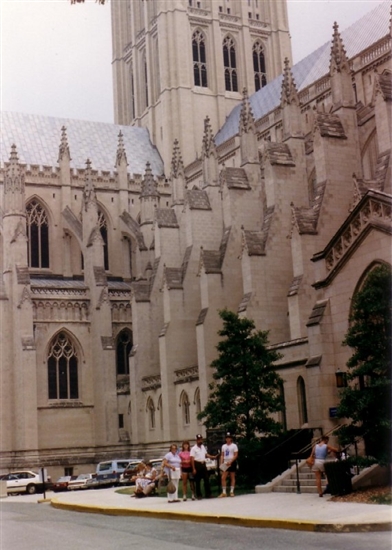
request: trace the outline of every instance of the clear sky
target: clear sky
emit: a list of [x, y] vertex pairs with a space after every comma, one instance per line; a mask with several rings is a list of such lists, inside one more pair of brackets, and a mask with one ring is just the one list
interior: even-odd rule
[[[1, 36], [1, 109], [5, 110], [60, 117], [109, 122], [113, 122], [110, 4], [102, 6], [91, 0], [83, 4], [71, 5], [69, 0], [0, 0]], [[331, 39], [333, 22], [337, 22], [342, 31], [377, 5], [386, 0], [288, 0], [289, 17], [294, 63], [300, 60], [317, 48]]]

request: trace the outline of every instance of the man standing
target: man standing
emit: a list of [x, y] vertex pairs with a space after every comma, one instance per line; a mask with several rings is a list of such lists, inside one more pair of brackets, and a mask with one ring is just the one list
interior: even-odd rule
[[222, 447], [220, 462], [220, 468], [222, 471], [221, 481], [222, 483], [222, 492], [218, 498], [227, 497], [226, 490], [226, 483], [227, 475], [230, 474], [230, 497], [234, 497], [235, 479], [237, 465], [238, 449], [237, 445], [233, 443], [233, 439], [231, 433], [227, 431], [226, 436], [226, 443]]
[[200, 434], [196, 434], [196, 444], [192, 448], [190, 454], [193, 474], [195, 478], [196, 492], [196, 496], [199, 501], [202, 497], [201, 490], [201, 480], [204, 480], [205, 498], [211, 498], [211, 490], [209, 480], [209, 476], [206, 465], [206, 458], [216, 459], [218, 455], [214, 456], [208, 454], [207, 450], [203, 444], [203, 436]]

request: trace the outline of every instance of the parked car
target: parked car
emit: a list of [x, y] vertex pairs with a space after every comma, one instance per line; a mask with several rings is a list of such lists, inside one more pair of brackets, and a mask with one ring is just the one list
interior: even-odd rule
[[67, 489], [69, 490], [73, 490], [84, 489], [88, 488], [87, 482], [92, 479], [93, 475], [94, 474], [80, 474], [76, 479], [72, 480], [71, 479], [68, 483]]
[[143, 462], [140, 460], [136, 460], [129, 463], [121, 475], [119, 481], [121, 484], [128, 485], [134, 484], [134, 482], [132, 478], [137, 475], [139, 465]]
[[129, 459], [118, 459], [100, 462], [97, 466], [96, 471], [96, 475], [95, 479], [93, 483], [94, 488], [106, 487], [110, 486], [114, 486], [119, 484], [121, 474], [123, 473], [129, 463], [139, 460], [135, 458], [131, 458]]
[[58, 492], [67, 490], [68, 484], [71, 480], [76, 480], [77, 476], [62, 476], [53, 484], [52, 489], [54, 492]]
[[33, 471], [18, 471], [7, 474], [1, 475], [1, 480], [5, 480], [7, 485], [7, 493], [17, 494], [20, 493], [34, 494], [37, 492], [43, 492], [44, 486], [42, 482], [39, 474]]

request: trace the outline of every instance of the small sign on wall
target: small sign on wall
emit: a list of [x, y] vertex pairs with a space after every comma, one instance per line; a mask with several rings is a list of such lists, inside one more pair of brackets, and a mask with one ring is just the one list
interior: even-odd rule
[[336, 418], [337, 416], [337, 412], [338, 408], [336, 407], [330, 407], [329, 410], [329, 417], [332, 418]]

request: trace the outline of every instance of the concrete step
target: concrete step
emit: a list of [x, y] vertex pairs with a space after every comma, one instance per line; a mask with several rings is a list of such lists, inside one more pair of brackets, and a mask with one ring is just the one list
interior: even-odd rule
[[[300, 472], [299, 475], [299, 479], [302, 480], [315, 479], [315, 477], [313, 473], [304, 473]], [[293, 474], [291, 474], [290, 479], [297, 479], [297, 477], [295, 473]]]
[[[296, 493], [297, 491], [296, 485], [292, 487], [286, 486], [281, 485], [274, 488], [272, 492], [287, 493]], [[303, 493], [313, 493], [317, 494], [317, 487], [315, 486], [302, 486], [301, 484], [300, 488], [300, 492]]]
[[[300, 486], [316, 486], [315, 480], [313, 479], [301, 480], [300, 478]], [[282, 485], [285, 486], [296, 486], [298, 480], [294, 479], [286, 479], [282, 481]], [[326, 484], [326, 480], [322, 480], [322, 486], [325, 487], [327, 483]]]

